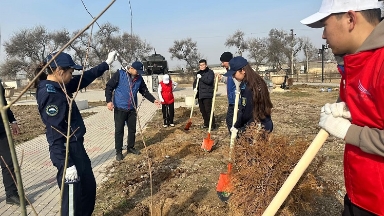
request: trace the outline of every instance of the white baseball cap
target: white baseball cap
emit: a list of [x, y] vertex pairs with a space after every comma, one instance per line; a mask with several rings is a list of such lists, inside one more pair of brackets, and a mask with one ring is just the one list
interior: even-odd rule
[[348, 12], [349, 10], [356, 11], [360, 11], [372, 9], [377, 9], [381, 7], [382, 3], [377, 0], [323, 0], [319, 12], [316, 13], [300, 21], [303, 24], [308, 26], [312, 28], [320, 28], [324, 27], [323, 23], [319, 22], [323, 19], [327, 17], [332, 14], [337, 13]]
[[163, 82], [164, 84], [168, 84], [169, 82], [169, 76], [170, 75], [167, 74], [163, 75]]

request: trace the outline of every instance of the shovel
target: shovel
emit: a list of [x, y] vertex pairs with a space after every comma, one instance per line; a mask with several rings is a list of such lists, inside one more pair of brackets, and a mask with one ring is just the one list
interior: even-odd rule
[[321, 129], [306, 151], [284, 183], [269, 205], [264, 212], [262, 216], [271, 216], [275, 215], [278, 210], [294, 187], [302, 175], [314, 158], [328, 137], [329, 135], [325, 130]]
[[[195, 103], [195, 102], [193, 102], [192, 105], [191, 110], [190, 117], [184, 129], [185, 130], [189, 130], [189, 129], [192, 124], [192, 120], [193, 110]], [[197, 78], [196, 85], [196, 87], [194, 88], [198, 89], [199, 79], [201, 78]], [[197, 90], [194, 94], [193, 101], [194, 101], [195, 101], [197, 93]]]
[[209, 127], [207, 137], [203, 139], [202, 146], [200, 147], [207, 151], [210, 152], [214, 143], [214, 140], [212, 140], [210, 135], [212, 123], [213, 116], [214, 110], [215, 101], [217, 89], [218, 84], [218, 80], [219, 80], [218, 76], [216, 76], [214, 87], [213, 99], [212, 100], [211, 112], [210, 116]]
[[[232, 167], [232, 152], [234, 147], [235, 139], [237, 135], [235, 132], [231, 132], [230, 142], [229, 161], [228, 165], [227, 166], [227, 173], [222, 173], [220, 174], [216, 190], [218, 195], [219, 199], [224, 202], [228, 200], [230, 195], [230, 187], [231, 189], [230, 182], [230, 175]], [[232, 128], [237, 120], [238, 106], [239, 102], [240, 92], [236, 92], [235, 102], [234, 109], [234, 113], [233, 117], [232, 126]]]

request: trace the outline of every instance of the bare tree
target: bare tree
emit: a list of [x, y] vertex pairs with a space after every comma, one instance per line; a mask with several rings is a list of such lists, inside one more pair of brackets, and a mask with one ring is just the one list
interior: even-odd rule
[[119, 50], [119, 52], [123, 59], [129, 63], [130, 63], [137, 60], [141, 60], [148, 55], [153, 49], [153, 48], [150, 44], [145, 41], [144, 41], [137, 35], [132, 35], [128, 33], [124, 32], [122, 35], [117, 38], [118, 40], [115, 45], [117, 45], [115, 50]]
[[303, 46], [303, 42], [302, 38], [294, 37], [290, 34], [283, 30], [271, 29], [269, 33], [268, 42], [268, 59], [274, 68], [278, 70], [282, 69], [282, 64], [287, 62], [290, 66], [292, 62], [294, 64], [295, 59], [300, 51], [301, 51]]
[[[5, 63], [1, 65], [2, 73], [11, 76], [15, 76], [18, 71], [22, 70], [26, 71], [30, 78], [33, 74], [32, 67], [36, 64], [43, 61], [46, 56], [50, 53], [56, 50], [68, 41], [68, 33], [65, 29], [60, 31], [56, 31], [53, 33], [48, 32], [45, 27], [41, 26], [37, 26], [30, 29], [25, 29], [21, 30], [13, 35], [9, 40], [4, 43], [5, 51], [8, 57], [5, 62]], [[14, 64], [19, 61], [19, 65]]]
[[[86, 46], [87, 48], [90, 35], [86, 32], [85, 32], [77, 38], [75, 39], [73, 43], [69, 45], [71, 49], [73, 49], [75, 52], [74, 56], [73, 54], [73, 59], [75, 62], [79, 62], [82, 65], [86, 65], [87, 63], [85, 62], [87, 53]], [[78, 30], [72, 33], [72, 37], [73, 37], [78, 34], [78, 32], [81, 30]]]
[[268, 54], [267, 45], [267, 39], [265, 38], [251, 38], [247, 43], [249, 53], [248, 57], [253, 60], [255, 61], [256, 71], [258, 71], [259, 66], [263, 63], [264, 63], [267, 58]]
[[[106, 23], [101, 25], [99, 30], [95, 33], [94, 37], [90, 44], [90, 54], [89, 62], [91, 66], [96, 65], [96, 64], [105, 60], [109, 52], [109, 51], [113, 50], [114, 46], [113, 47], [114, 42], [112, 41], [116, 41], [118, 36], [119, 30], [119, 28], [109, 23]], [[86, 40], [84, 41], [83, 39], [83, 43], [86, 44], [88, 43], [88, 38], [82, 38]]]
[[318, 50], [308, 37], [304, 37], [303, 39], [302, 37], [303, 43], [303, 49], [305, 58], [309, 60], [307, 61], [311, 61], [317, 59], [318, 55]]
[[287, 45], [285, 40], [286, 34], [285, 32], [277, 30], [278, 29], [271, 29], [269, 33], [268, 40], [268, 52], [267, 57], [268, 61], [272, 66], [275, 69], [280, 70], [282, 69], [282, 65], [287, 59], [286, 55], [285, 54], [287, 51]]
[[248, 49], [248, 45], [244, 38], [244, 32], [237, 30], [234, 34], [228, 37], [225, 43], [225, 46], [230, 47], [236, 47], [239, 55], [242, 56], [243, 52]]
[[171, 55], [171, 59], [177, 58], [175, 59], [186, 61], [186, 67], [188, 71], [192, 71], [197, 68], [198, 68], [198, 62], [201, 58], [201, 54], [199, 52], [198, 54], [197, 43], [198, 42], [192, 41], [191, 37], [186, 39], [183, 39], [179, 41], [178, 40], [174, 41], [174, 45], [170, 48], [169, 47], [169, 51]]

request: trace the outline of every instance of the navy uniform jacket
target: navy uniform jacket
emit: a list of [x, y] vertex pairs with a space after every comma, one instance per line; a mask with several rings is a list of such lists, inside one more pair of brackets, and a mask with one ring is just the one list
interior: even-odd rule
[[[245, 130], [245, 127], [253, 122], [255, 122], [253, 115], [253, 91], [246, 87], [246, 85], [243, 81], [240, 86], [240, 97], [238, 115], [236, 123], [235, 122], [234, 127], [241, 130]], [[273, 128], [273, 123], [271, 118], [272, 117], [268, 115], [265, 119], [259, 119], [260, 122], [265, 130], [272, 132]]]
[[[61, 88], [58, 82], [47, 80], [41, 80], [38, 85], [36, 99], [37, 97], [38, 109], [43, 122], [46, 126], [46, 135], [49, 145], [50, 155], [53, 165], [59, 168], [64, 166], [65, 158], [65, 148], [66, 138], [61, 134], [54, 129], [56, 129], [65, 135], [67, 134], [69, 104], [65, 94]], [[68, 167], [74, 165], [74, 160], [84, 158], [85, 149], [82, 143], [83, 137], [86, 132], [86, 129], [80, 112], [75, 102], [73, 102], [72, 107], [70, 130], [70, 135], [76, 130], [74, 134], [70, 139], [70, 149], [68, 161]], [[85, 72], [81, 81], [80, 89], [86, 87], [105, 72], [109, 67], [107, 63], [104, 62], [99, 65]], [[80, 80], [80, 76], [74, 76], [71, 80], [65, 87], [67, 94], [71, 97], [74, 92], [76, 92]], [[80, 146], [78, 141], [82, 144]], [[89, 160], [88, 156], [85, 158]]]

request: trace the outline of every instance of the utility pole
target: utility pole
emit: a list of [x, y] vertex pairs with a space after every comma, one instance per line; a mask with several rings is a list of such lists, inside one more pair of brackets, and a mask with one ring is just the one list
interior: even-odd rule
[[306, 82], [308, 82], [309, 70], [309, 60], [308, 51], [308, 47], [306, 44], [305, 48], [306, 60], [306, 71], [305, 69], [306, 75]]
[[293, 45], [294, 37], [294, 31], [293, 29], [289, 30], [291, 31], [291, 77], [293, 77], [293, 65], [294, 49]]

